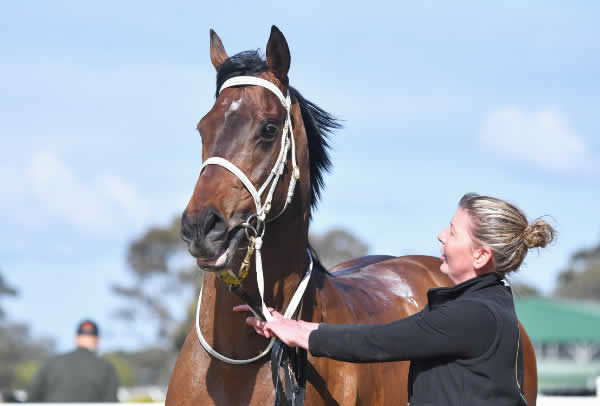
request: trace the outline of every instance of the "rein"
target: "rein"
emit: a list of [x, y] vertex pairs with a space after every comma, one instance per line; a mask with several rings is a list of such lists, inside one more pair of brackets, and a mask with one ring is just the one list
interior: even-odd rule
[[[249, 304], [252, 311], [257, 318], [269, 321], [272, 317], [264, 301], [264, 280], [261, 251], [267, 222], [273, 221], [280, 216], [291, 202], [296, 184], [300, 177], [300, 173], [296, 160], [296, 152], [291, 121], [291, 99], [288, 93], [285, 97], [278, 87], [271, 82], [264, 79], [251, 76], [240, 76], [225, 80], [218, 93], [229, 87], [248, 85], [264, 87], [276, 95], [286, 110], [286, 120], [282, 131], [281, 146], [277, 159], [268, 177], [258, 191], [249, 179], [236, 165], [221, 157], [211, 157], [204, 161], [201, 167], [200, 172], [208, 165], [218, 165], [224, 167], [239, 179], [252, 196], [256, 207], [256, 213], [251, 215], [242, 226], [245, 230], [249, 243], [248, 250], [237, 275], [230, 270], [218, 272], [218, 277], [228, 286], [230, 291], [234, 292]], [[201, 272], [200, 289], [196, 314], [196, 330], [199, 341], [206, 351], [214, 357], [224, 362], [237, 365], [251, 363], [261, 358], [270, 352], [277, 338], [273, 337], [264, 351], [251, 359], [233, 359], [220, 354], [207, 343], [200, 330], [200, 313], [204, 272]], [[287, 197], [283, 208], [274, 218], [266, 219], [270, 211], [274, 192], [286, 166], [288, 152], [290, 148], [293, 171], [288, 188]], [[287, 318], [291, 318], [295, 312], [307, 287], [312, 272], [313, 260], [308, 248], [309, 266], [283, 315]], [[247, 275], [250, 265], [250, 258], [255, 254], [256, 276], [260, 299], [260, 310], [241, 287], [242, 282]], [[268, 190], [264, 203], [261, 202], [261, 196]]]

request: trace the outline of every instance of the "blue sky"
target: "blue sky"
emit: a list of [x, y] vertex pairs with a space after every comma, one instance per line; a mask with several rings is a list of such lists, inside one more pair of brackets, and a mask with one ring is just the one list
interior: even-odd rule
[[470, 191], [502, 197], [516, 203], [531, 217], [550, 215], [559, 233], [556, 243], [538, 254], [532, 251], [518, 277], [550, 293], [558, 272], [565, 267], [573, 250], [596, 243], [600, 236], [598, 209], [600, 193], [599, 134], [600, 81], [599, 6], [589, 2], [465, 2], [229, 2], [116, 2], [41, 1], [37, 2], [4, 2], [0, 7], [0, 225], [0, 266], [7, 281], [20, 288], [20, 297], [3, 301], [12, 319], [30, 322], [34, 334], [57, 337], [59, 349], [69, 349], [76, 321], [87, 316], [99, 319], [105, 333], [104, 348], [134, 348], [153, 341], [141, 322], [127, 327], [109, 317], [119, 303], [109, 292], [111, 282], [131, 283], [124, 261], [127, 243], [153, 224], [165, 224], [185, 207], [200, 168], [201, 145], [194, 126], [214, 102], [214, 71], [209, 58], [209, 28], [216, 29], [230, 55], [248, 49], [265, 48], [272, 23], [286, 35], [292, 55], [291, 84], [313, 101], [344, 120], [345, 128], [332, 139], [334, 167], [313, 225], [314, 232], [341, 225], [367, 241], [372, 253], [440, 255], [436, 234], [449, 222], [460, 196]]

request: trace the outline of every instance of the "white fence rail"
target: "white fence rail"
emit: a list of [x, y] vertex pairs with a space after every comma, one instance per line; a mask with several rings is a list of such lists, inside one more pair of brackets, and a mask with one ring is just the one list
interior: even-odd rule
[[550, 396], [538, 396], [537, 402], [537, 406], [593, 406], [600, 406], [600, 398], [596, 397], [572, 397]]

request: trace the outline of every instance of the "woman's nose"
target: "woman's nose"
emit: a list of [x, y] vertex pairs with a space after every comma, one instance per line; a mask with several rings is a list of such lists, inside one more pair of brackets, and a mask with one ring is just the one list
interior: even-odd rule
[[447, 229], [444, 230], [438, 234], [438, 240], [443, 244], [445, 243], [446, 237], [445, 239]]

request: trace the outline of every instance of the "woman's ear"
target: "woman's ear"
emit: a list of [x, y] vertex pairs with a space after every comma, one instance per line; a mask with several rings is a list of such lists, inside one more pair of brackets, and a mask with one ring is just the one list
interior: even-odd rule
[[493, 254], [490, 248], [483, 246], [485, 247], [475, 248], [473, 255], [473, 265], [475, 270], [478, 271], [482, 269], [490, 264], [490, 266], [493, 262]]

